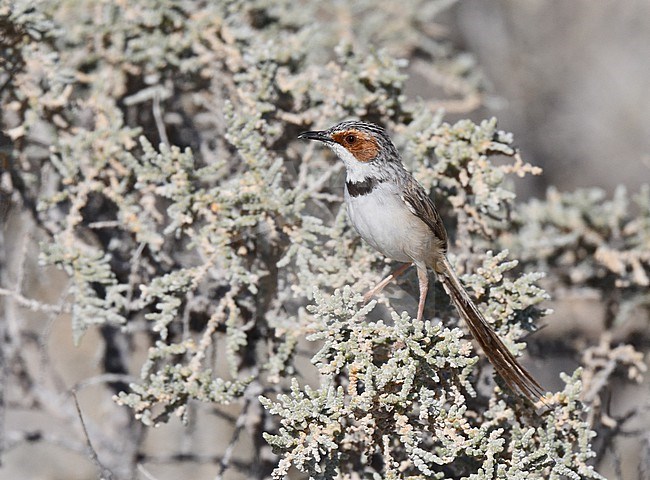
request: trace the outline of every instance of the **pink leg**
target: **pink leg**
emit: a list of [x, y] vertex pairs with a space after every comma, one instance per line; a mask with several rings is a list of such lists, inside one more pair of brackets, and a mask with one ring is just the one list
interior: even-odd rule
[[397, 269], [390, 275], [385, 278], [372, 289], [365, 294], [363, 298], [364, 303], [367, 303], [374, 296], [380, 292], [394, 279], [395, 279], [404, 273], [412, 264], [407, 264], [402, 265]]
[[418, 309], [417, 320], [421, 321], [423, 317], [424, 310], [428, 288], [428, 273], [426, 267], [422, 268], [418, 266], [417, 269], [419, 285], [419, 290], [420, 296], [418, 305]]

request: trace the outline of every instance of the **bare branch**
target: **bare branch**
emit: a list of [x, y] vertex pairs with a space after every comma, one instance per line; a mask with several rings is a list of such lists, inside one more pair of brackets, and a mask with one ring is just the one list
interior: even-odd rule
[[9, 297], [19, 305], [30, 310], [37, 312], [54, 313], [59, 314], [64, 313], [68, 313], [72, 310], [70, 304], [56, 305], [47, 304], [31, 299], [27, 298], [15, 291], [0, 287], [0, 295]]
[[102, 465], [94, 448], [91, 442], [80, 407], [77, 396], [75, 391], [72, 391], [72, 395], [77, 413], [81, 424], [86, 441], [87, 449], [87, 453], [89, 454], [92, 461], [100, 473], [100, 478], [108, 480], [112, 480], [116, 477], [109, 469]]

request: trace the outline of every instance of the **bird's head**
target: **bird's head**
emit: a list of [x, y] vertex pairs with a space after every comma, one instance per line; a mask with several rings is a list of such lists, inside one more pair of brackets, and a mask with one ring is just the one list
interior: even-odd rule
[[324, 131], [309, 131], [301, 133], [298, 138], [320, 141], [332, 149], [343, 162], [348, 169], [359, 170], [364, 165], [380, 162], [400, 161], [399, 154], [383, 128], [371, 123], [359, 121], [343, 121]]

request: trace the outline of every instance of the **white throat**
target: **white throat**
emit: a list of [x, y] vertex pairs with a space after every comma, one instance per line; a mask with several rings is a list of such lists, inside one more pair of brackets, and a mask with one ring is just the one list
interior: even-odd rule
[[336, 143], [327, 145], [334, 151], [337, 156], [345, 164], [347, 175], [347, 180], [354, 182], [361, 182], [372, 175], [373, 168], [372, 170], [371, 162], [361, 162], [354, 157], [353, 154], [344, 147]]

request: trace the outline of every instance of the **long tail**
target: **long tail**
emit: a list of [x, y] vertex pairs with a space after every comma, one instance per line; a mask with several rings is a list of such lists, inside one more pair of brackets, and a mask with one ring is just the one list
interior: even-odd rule
[[446, 258], [442, 261], [446, 270], [438, 275], [440, 281], [460, 314], [466, 322], [472, 335], [479, 344], [496, 371], [502, 378], [510, 389], [524, 396], [534, 403], [542, 398], [544, 391], [535, 379], [516, 359], [487, 322], [474, 303]]

